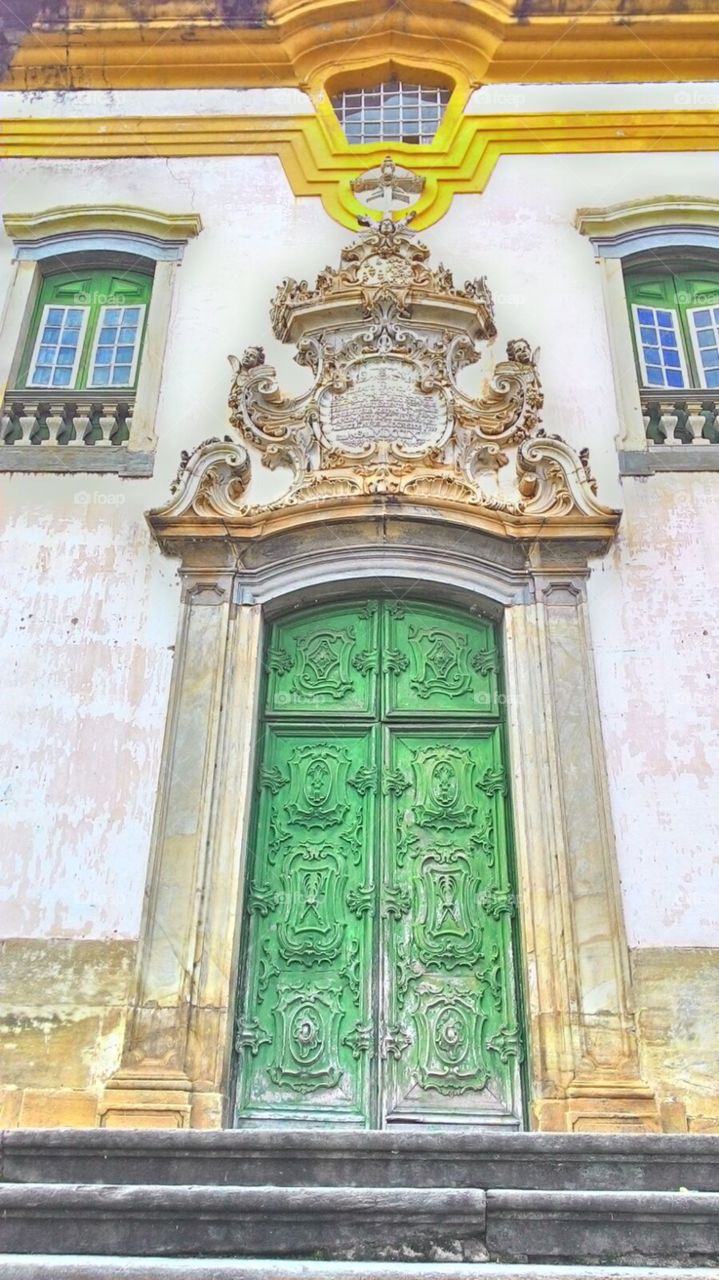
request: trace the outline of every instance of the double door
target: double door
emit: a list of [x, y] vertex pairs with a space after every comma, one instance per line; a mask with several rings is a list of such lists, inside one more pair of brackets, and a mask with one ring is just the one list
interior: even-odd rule
[[501, 723], [496, 638], [492, 623], [449, 609], [415, 603], [369, 601], [304, 612], [274, 626], [268, 639], [265, 712], [260, 731], [254, 830], [248, 868], [238, 1002], [236, 1124], [378, 1127], [419, 1124], [521, 1126], [520, 1065], [522, 1046], [514, 961], [515, 912], [506, 818], [506, 770]]

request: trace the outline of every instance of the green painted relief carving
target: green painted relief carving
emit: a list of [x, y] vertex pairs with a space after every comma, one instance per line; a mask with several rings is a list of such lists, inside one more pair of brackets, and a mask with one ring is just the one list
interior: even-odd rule
[[277, 926], [277, 946], [281, 958], [288, 963], [326, 962], [333, 961], [340, 954], [344, 934], [339, 896], [342, 872], [340, 855], [325, 845], [321, 848], [301, 847], [286, 858], [282, 873], [285, 909], [283, 919]]
[[275, 1084], [301, 1094], [335, 1088], [343, 1074], [339, 1061], [339, 1026], [342, 1015], [341, 983], [329, 980], [297, 988], [283, 984], [277, 985], [278, 1000], [273, 1011], [275, 1056], [268, 1070], [269, 1079]]
[[453, 828], [471, 826], [476, 819], [478, 807], [475, 785], [476, 765], [469, 750], [454, 746], [443, 745], [423, 748], [412, 756], [410, 763], [414, 781], [415, 810], [417, 826]]
[[383, 664], [385, 676], [385, 705], [388, 715], [447, 713], [451, 715], [478, 716], [498, 714], [498, 657], [495, 632], [491, 623], [464, 615], [454, 610], [406, 602], [387, 607], [383, 620], [385, 649], [402, 654], [406, 664], [395, 670]]
[[395, 1123], [491, 1120], [512, 1111], [517, 1098], [517, 1058], [497, 1052], [512, 1018], [517, 1026], [511, 921], [516, 903], [508, 879], [503, 785], [482, 785], [485, 779], [503, 780], [499, 727], [471, 728], [445, 721], [441, 743], [435, 726], [391, 729], [385, 756], [388, 767], [402, 774], [411, 783], [401, 795], [388, 795], [385, 825], [392, 848], [402, 852], [384, 863], [395, 893], [405, 888], [411, 895], [410, 911], [386, 918], [384, 951], [389, 960], [388, 1020], [401, 1025], [408, 1042], [405, 1052], [387, 1062], [385, 1112]]
[[355, 606], [335, 606], [323, 611], [309, 626], [305, 616], [293, 617], [274, 626], [268, 647], [265, 664], [267, 671], [267, 713], [291, 717], [316, 714], [341, 717], [345, 714], [373, 716], [376, 703], [376, 690], [379, 668], [378, 610], [373, 601], [371, 610]]
[[513, 924], [517, 908], [509, 871], [506, 817], [506, 775], [498, 716], [498, 655], [493, 626], [487, 621], [409, 601], [369, 602], [298, 614], [273, 626], [267, 653], [267, 700], [256, 801], [255, 833], [248, 876], [236, 1044], [238, 1068], [237, 1124], [352, 1124], [363, 1127], [418, 1123], [521, 1124], [518, 1064], [522, 1051], [514, 977]]

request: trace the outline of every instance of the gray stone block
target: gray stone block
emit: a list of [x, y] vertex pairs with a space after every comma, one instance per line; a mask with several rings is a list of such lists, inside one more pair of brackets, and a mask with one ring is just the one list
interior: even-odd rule
[[487, 1246], [490, 1258], [506, 1262], [561, 1262], [634, 1265], [652, 1263], [664, 1266], [681, 1266], [693, 1262], [706, 1267], [719, 1265], [719, 1195], [714, 1193], [538, 1191], [496, 1190], [487, 1193]]
[[384, 1188], [260, 1187], [72, 1186], [39, 1184], [0, 1185], [0, 1252], [161, 1256], [299, 1258], [476, 1261], [484, 1259], [485, 1195], [480, 1191], [397, 1190]]
[[375, 1263], [237, 1260], [216, 1258], [211, 1261], [187, 1259], [90, 1258], [12, 1255], [0, 1260], [0, 1280], [710, 1280], [708, 1270], [692, 1267], [669, 1268], [643, 1267], [590, 1267], [556, 1264], [469, 1264]]
[[701, 1135], [496, 1134], [286, 1131], [112, 1131], [100, 1130], [9, 1131], [1, 1137], [2, 1181], [21, 1182], [130, 1183], [231, 1185], [301, 1185], [463, 1188], [640, 1190], [689, 1190], [719, 1191], [719, 1136]]

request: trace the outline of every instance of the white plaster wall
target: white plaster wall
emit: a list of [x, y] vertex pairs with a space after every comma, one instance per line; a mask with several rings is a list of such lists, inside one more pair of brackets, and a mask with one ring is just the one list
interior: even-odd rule
[[[82, 201], [126, 203], [201, 214], [205, 228], [178, 270], [158, 421], [159, 444], [155, 478], [3, 476], [5, 524], [0, 572], [8, 620], [0, 650], [6, 682], [2, 721], [9, 781], [2, 798], [4, 891], [0, 896], [0, 933], [9, 936], [133, 937], [138, 930], [179, 598], [173, 568], [150, 543], [142, 512], [165, 499], [181, 450], [224, 430], [230, 374], [225, 356], [260, 341], [290, 390], [306, 385], [307, 376], [271, 338], [267, 310], [275, 285], [287, 274], [308, 278], [337, 255], [348, 234], [328, 219], [317, 200], [294, 198], [277, 159], [258, 157], [76, 162], [6, 162], [3, 189], [4, 211], [26, 211]], [[618, 483], [614, 440], [617, 421], [600, 280], [590, 246], [572, 227], [576, 207], [667, 193], [719, 196], [719, 167], [714, 156], [642, 156], [513, 158], [501, 160], [483, 196], [459, 197], [444, 220], [422, 236], [461, 280], [486, 272], [496, 300], [500, 333], [492, 357], [499, 358], [509, 337], [524, 336], [540, 347], [547, 430], [589, 446], [604, 501], [626, 505], [625, 534], [610, 558], [598, 566], [589, 589], [626, 915], [632, 945], [715, 945], [717, 934], [709, 893], [719, 822], [711, 802], [711, 750], [705, 630], [715, 626], [719, 571], [706, 553], [719, 503], [719, 474]], [[11, 274], [11, 244], [0, 243], [0, 297], [5, 297]], [[259, 473], [257, 490], [269, 494], [282, 476]]]
[[719, 474], [658, 475], [649, 479], [625, 481], [623, 487], [624, 518], [619, 539], [608, 558], [595, 566], [590, 586], [590, 610], [626, 922], [630, 945], [640, 947], [675, 946], [717, 946], [719, 936], [719, 813], [717, 805], [717, 764], [719, 740], [719, 675], [715, 658], [719, 647], [719, 559], [715, 553], [719, 498]]

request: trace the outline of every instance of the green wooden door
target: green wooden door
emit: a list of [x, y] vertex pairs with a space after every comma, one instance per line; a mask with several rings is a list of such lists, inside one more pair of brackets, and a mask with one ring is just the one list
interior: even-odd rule
[[421, 604], [369, 602], [303, 612], [272, 627], [268, 648], [266, 707], [260, 735], [258, 786], [245, 908], [237, 1026], [236, 1124], [325, 1124], [369, 1127], [441, 1123], [521, 1126], [521, 1037], [514, 960], [516, 903], [512, 891], [496, 639], [493, 625], [451, 609]]

